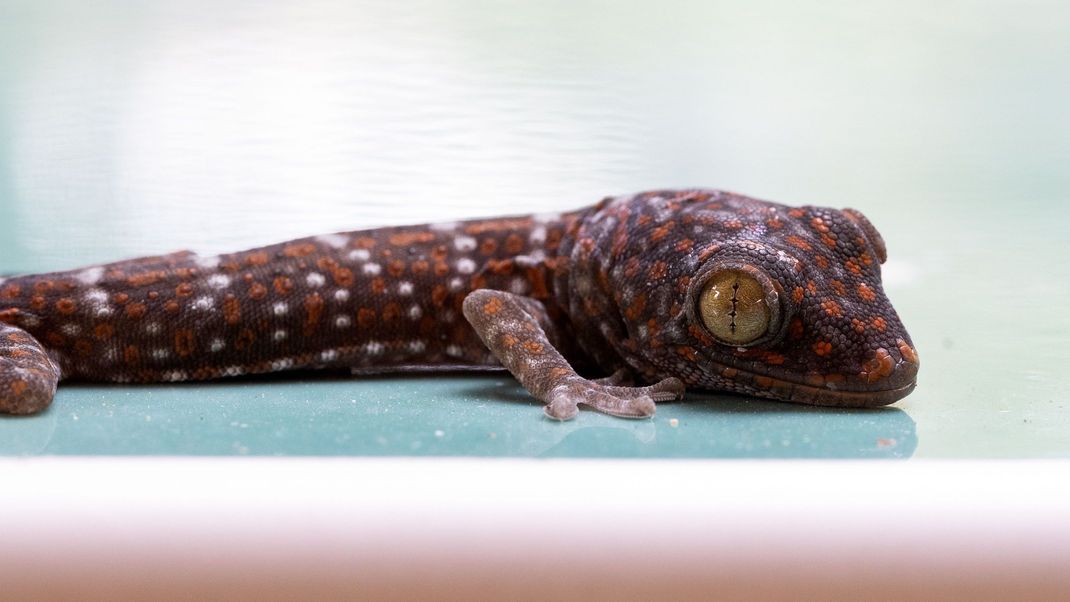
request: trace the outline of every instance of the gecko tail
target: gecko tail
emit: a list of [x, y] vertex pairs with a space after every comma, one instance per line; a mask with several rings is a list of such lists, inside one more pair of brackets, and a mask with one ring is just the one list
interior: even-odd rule
[[61, 371], [48, 355], [43, 347], [32, 335], [17, 327], [0, 322], [0, 413], [27, 415], [38, 413], [49, 406], [55, 394]]

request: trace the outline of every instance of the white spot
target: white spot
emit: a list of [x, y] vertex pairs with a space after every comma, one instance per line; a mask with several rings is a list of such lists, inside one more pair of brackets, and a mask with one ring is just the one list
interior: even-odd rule
[[547, 232], [546, 226], [538, 225], [531, 232], [529, 238], [529, 242], [534, 245], [540, 245], [546, 242]]
[[145, 330], [148, 334], [155, 335], [159, 334], [161, 331], [161, 325], [157, 322], [150, 322], [145, 325]]
[[284, 341], [287, 337], [287, 331], [282, 329], [276, 330], [273, 334], [273, 339], [276, 341]]
[[510, 283], [510, 292], [518, 295], [522, 295], [528, 292], [528, 283], [525, 279], [521, 278], [514, 278]]
[[327, 234], [327, 235], [316, 236], [316, 240], [330, 247], [338, 249], [345, 247], [349, 241], [349, 237], [342, 234]]
[[457, 250], [461, 252], [469, 252], [475, 250], [477, 246], [477, 242], [475, 238], [468, 236], [459, 236], [454, 239], [454, 245]]
[[83, 270], [75, 275], [76, 279], [83, 284], [88, 285], [92, 285], [98, 283], [104, 275], [104, 268], [100, 266], [96, 267], [93, 267]]
[[408, 347], [411, 353], [421, 353], [426, 349], [426, 345], [425, 341], [419, 340], [414, 340], [409, 342]]
[[208, 284], [215, 289], [225, 289], [231, 284], [231, 278], [223, 274], [214, 274], [208, 278]]
[[222, 371], [223, 375], [228, 376], [239, 376], [245, 373], [245, 369], [240, 366], [229, 366]]
[[428, 228], [434, 231], [448, 231], [450, 232], [455, 231], [459, 228], [460, 224], [457, 222], [446, 222], [442, 223], [431, 224]]
[[332, 349], [322, 351], [319, 357], [321, 362], [331, 362], [337, 359], [339, 355], [337, 350]]
[[335, 291], [334, 296], [335, 300], [339, 302], [344, 302], [348, 300], [350, 296], [349, 290], [343, 289], [339, 289]]
[[315, 272], [311, 272], [306, 276], [306, 281], [309, 287], [316, 288], [323, 286], [326, 282], [326, 278], [322, 274]]
[[219, 338], [214, 338], [210, 343], [210, 348], [211, 352], [219, 352], [225, 348], [225, 344], [223, 340]]
[[95, 315], [98, 317], [105, 318], [111, 316], [113, 313], [113, 309], [109, 306], [103, 305], [95, 309]]
[[383, 344], [377, 341], [370, 341], [361, 347], [362, 350], [365, 355], [374, 356], [381, 354], [383, 352], [384, 348]]
[[118, 358], [118, 349], [113, 345], [106, 349], [103, 357], [106, 363], [111, 364], [115, 363]]
[[217, 255], [215, 256], [209, 256], [205, 257], [197, 256], [193, 258], [194, 263], [198, 266], [205, 269], [210, 269], [218, 267], [221, 258]]
[[40, 318], [38, 316], [30, 314], [23, 314], [21, 317], [21, 325], [28, 328], [33, 328], [39, 326], [41, 322]]
[[192, 305], [192, 308], [196, 310], [206, 311], [212, 309], [214, 301], [211, 297], [205, 296], [196, 299]]
[[368, 263], [363, 266], [363, 272], [367, 275], [373, 276], [378, 275], [381, 271], [381, 266], [377, 263]]
[[289, 310], [288, 305], [284, 302], [277, 302], [272, 307], [273, 313], [277, 316], [281, 316], [286, 314]]
[[455, 312], [452, 310], [447, 310], [442, 313], [441, 318], [443, 322], [447, 323], [451, 323], [455, 320], [456, 316]]
[[413, 283], [406, 281], [402, 281], [398, 286], [398, 294], [403, 296], [407, 296], [412, 294], [413, 290]]
[[108, 295], [103, 289], [92, 289], [84, 294], [84, 299], [92, 305], [96, 305], [106, 303], [108, 299]]
[[152, 357], [157, 360], [164, 360], [170, 356], [170, 351], [166, 349], [160, 348], [161, 349], [156, 349], [151, 352]]
[[340, 315], [335, 318], [335, 326], [340, 329], [344, 329], [349, 327], [352, 323], [350, 317], [344, 315]]
[[409, 317], [413, 320], [419, 319], [422, 315], [422, 310], [419, 305], [414, 304], [410, 308], [408, 312]]
[[187, 380], [188, 376], [186, 372], [179, 370], [175, 370], [164, 373], [163, 380], [173, 382], [177, 382]]
[[75, 337], [79, 335], [81, 331], [81, 326], [77, 324], [73, 323], [68, 323], [61, 326], [60, 330], [66, 335], [71, 337]]
[[369, 250], [365, 249], [356, 249], [351, 251], [348, 256], [350, 260], [355, 261], [366, 261], [370, 258], [370, 254]]
[[460, 346], [453, 344], [447, 346], [446, 351], [447, 356], [458, 358], [463, 356], [463, 350]]
[[460, 258], [456, 263], [456, 267], [459, 273], [464, 274], [470, 274], [474, 272], [476, 266], [475, 262], [471, 259], [467, 258]]
[[454, 278], [449, 281], [448, 287], [450, 291], [455, 292], [459, 291], [463, 288], [464, 284], [462, 278]]
[[278, 360], [272, 361], [271, 366], [271, 370], [278, 371], [288, 369], [294, 365], [294, 360], [291, 358], [283, 358]]

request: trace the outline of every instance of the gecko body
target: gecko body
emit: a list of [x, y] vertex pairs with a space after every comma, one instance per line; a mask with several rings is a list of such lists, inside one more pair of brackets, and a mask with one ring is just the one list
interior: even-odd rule
[[[616, 416], [652, 416], [656, 402], [682, 398], [685, 387], [735, 392], [773, 399], [823, 405], [874, 406], [894, 402], [913, 390], [918, 367], [916, 350], [880, 284], [885, 245], [874, 227], [858, 211], [786, 206], [715, 190], [680, 190], [614, 197], [574, 212], [366, 230], [301, 239], [242, 252], [204, 258], [188, 252], [130, 260], [71, 271], [0, 279], [0, 413], [31, 414], [47, 408], [61, 379], [125, 383], [192, 381], [296, 369], [343, 368], [359, 373], [430, 369], [508, 369], [545, 407], [548, 416], [567, 420], [581, 404]], [[609, 375], [593, 381], [580, 375]]]

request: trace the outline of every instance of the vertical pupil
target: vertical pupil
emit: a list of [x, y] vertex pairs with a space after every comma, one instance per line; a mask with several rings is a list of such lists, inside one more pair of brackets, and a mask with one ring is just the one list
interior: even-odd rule
[[754, 341], [765, 335], [769, 327], [770, 313], [765, 297], [765, 292], [761, 283], [752, 276], [740, 270], [728, 269], [714, 274], [705, 285], [699, 301], [701, 317], [707, 329], [723, 342], [730, 344], [744, 345]]

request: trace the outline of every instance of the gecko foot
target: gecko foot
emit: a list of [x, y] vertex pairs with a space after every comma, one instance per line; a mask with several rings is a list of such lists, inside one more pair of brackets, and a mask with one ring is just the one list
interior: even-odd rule
[[684, 393], [684, 384], [676, 378], [665, 379], [654, 385], [645, 387], [606, 386], [592, 381], [577, 378], [568, 380], [557, 387], [551, 392], [550, 401], [544, 409], [545, 416], [557, 420], [568, 420], [574, 418], [578, 412], [578, 406], [582, 404], [602, 413], [625, 418], [647, 418], [653, 416], [656, 410], [656, 401], [665, 401], [681, 399]]

